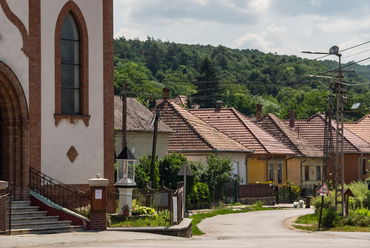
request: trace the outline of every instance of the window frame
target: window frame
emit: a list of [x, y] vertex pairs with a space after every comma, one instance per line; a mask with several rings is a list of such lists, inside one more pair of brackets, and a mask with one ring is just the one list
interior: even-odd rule
[[283, 162], [279, 161], [278, 164], [278, 169], [277, 167], [278, 171], [278, 183], [279, 183], [281, 184], [283, 180]]
[[[89, 59], [88, 30], [83, 14], [77, 5], [72, 1], [68, 1], [64, 6], [60, 12], [57, 21], [55, 31], [55, 110], [54, 117], [56, 127], [64, 119], [69, 119], [71, 123], [75, 124], [75, 120], [81, 119], [88, 127], [91, 116], [89, 114], [89, 70], [88, 63]], [[80, 114], [74, 114], [62, 113], [61, 100], [61, 89], [62, 91], [61, 82], [61, 29], [66, 16], [69, 12], [72, 14], [76, 22], [80, 36], [80, 49], [79, 53], [80, 57]]]
[[268, 181], [270, 181], [274, 182], [274, 163], [275, 162], [271, 161], [269, 163], [269, 176], [268, 180], [269, 179]]

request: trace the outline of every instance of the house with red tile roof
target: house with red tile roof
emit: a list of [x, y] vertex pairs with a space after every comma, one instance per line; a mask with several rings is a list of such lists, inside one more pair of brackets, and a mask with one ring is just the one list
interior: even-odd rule
[[[367, 142], [370, 143], [370, 134], [369, 130], [370, 124], [370, 115], [368, 114], [363, 117], [359, 120], [355, 122], [352, 122], [344, 123], [344, 127]], [[361, 179], [365, 178], [369, 176], [368, 169], [369, 171], [369, 165], [368, 161], [369, 161], [366, 157], [361, 159], [360, 164], [361, 162], [360, 168], [360, 175]]]
[[174, 131], [170, 136], [168, 142], [168, 152], [180, 152], [190, 161], [199, 161], [206, 162], [206, 156], [211, 153], [216, 154], [222, 157], [230, 156], [234, 166], [234, 175], [238, 175], [241, 179], [241, 184], [246, 184], [247, 180], [246, 174], [247, 175], [245, 163], [247, 156], [253, 155], [252, 150], [246, 147], [201, 119], [181, 106], [167, 99], [165, 99], [155, 108], [160, 110], [160, 119], [166, 123]]
[[[345, 124], [343, 129], [344, 141], [343, 145], [344, 147], [344, 179], [345, 183], [349, 183], [353, 181], [362, 180], [366, 179], [369, 175], [367, 171], [369, 167], [367, 162], [370, 158], [370, 144], [365, 140], [367, 136], [360, 136], [364, 131], [355, 133], [356, 127], [349, 127], [352, 125]], [[316, 114], [305, 120], [295, 120], [295, 131], [299, 137], [303, 137], [316, 147], [323, 151], [324, 142], [324, 138], [325, 116], [322, 114]], [[335, 139], [336, 122], [332, 121], [333, 138]], [[358, 124], [353, 124], [354, 126]], [[286, 122], [287, 126], [288, 122]]]
[[[127, 99], [126, 136], [127, 146], [136, 158], [138, 159], [145, 154], [149, 156], [151, 155], [152, 151], [154, 128], [151, 124], [154, 117], [153, 113], [134, 98], [128, 97]], [[115, 151], [118, 156], [122, 150], [122, 110], [123, 106], [122, 101], [119, 96], [114, 96], [114, 124], [116, 140]], [[158, 124], [157, 145], [157, 150], [156, 155], [160, 158], [164, 157], [167, 153], [168, 145], [168, 139], [173, 130], [160, 119]]]
[[[281, 120], [273, 114], [269, 113], [264, 116], [258, 121], [258, 125], [297, 154], [295, 156], [287, 160], [287, 178], [296, 184], [300, 184], [304, 188], [313, 189], [314, 184], [323, 182], [322, 181], [323, 151], [319, 149], [309, 142], [303, 136], [299, 136], [294, 130], [294, 125], [290, 126], [286, 125], [284, 121]], [[294, 118], [294, 112], [291, 110], [291, 117]]]
[[218, 101], [216, 108], [198, 109], [189, 109], [189, 112], [231, 138], [248, 148], [254, 151], [252, 154], [247, 154], [245, 161], [239, 164], [239, 168], [245, 168], [245, 178], [247, 178], [247, 183], [252, 183], [272, 181], [276, 184], [283, 184], [290, 178], [287, 178], [287, 160], [296, 154], [290, 149], [260, 127], [251, 121], [245, 116], [233, 108], [222, 108], [222, 103]]

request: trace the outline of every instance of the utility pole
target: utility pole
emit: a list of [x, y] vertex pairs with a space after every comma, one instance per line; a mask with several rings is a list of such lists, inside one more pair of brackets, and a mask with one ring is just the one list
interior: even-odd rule
[[127, 81], [125, 80], [123, 80], [123, 86], [122, 91], [120, 95], [120, 97], [122, 101], [122, 150], [127, 146], [126, 141], [127, 133], [126, 135], [127, 123]]
[[[335, 164], [333, 172], [334, 176], [335, 201], [335, 210], [338, 214], [338, 205], [341, 205], [341, 214], [343, 218], [345, 214], [344, 197], [344, 133], [343, 125], [344, 121], [343, 115], [344, 109], [343, 85], [341, 84], [343, 76], [342, 77], [341, 62], [341, 54], [337, 52], [336, 54], [339, 59], [339, 68], [337, 72], [336, 93], [337, 106], [336, 107], [336, 135], [335, 158]], [[341, 196], [341, 200], [338, 199], [339, 193]]]
[[152, 185], [153, 187], [154, 179], [154, 172], [155, 168], [156, 152], [157, 142], [158, 124], [160, 112], [159, 109], [156, 109], [155, 113], [154, 126], [153, 142], [152, 151], [151, 169], [150, 174], [150, 181], [152, 181]]

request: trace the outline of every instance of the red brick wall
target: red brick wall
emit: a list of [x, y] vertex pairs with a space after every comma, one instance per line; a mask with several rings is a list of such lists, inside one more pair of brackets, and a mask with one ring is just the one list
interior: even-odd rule
[[[116, 191], [113, 185], [114, 181], [114, 69], [113, 24], [113, 0], [103, 0], [103, 37], [104, 51], [103, 55], [104, 77], [103, 87], [104, 93], [104, 178], [109, 179], [109, 183], [107, 190]], [[108, 198], [108, 212], [115, 212], [115, 198]]]

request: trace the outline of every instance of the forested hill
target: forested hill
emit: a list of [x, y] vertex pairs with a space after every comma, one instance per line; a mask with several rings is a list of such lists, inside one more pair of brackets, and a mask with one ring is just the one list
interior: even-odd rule
[[[263, 113], [271, 112], [282, 118], [287, 118], [289, 109], [295, 109], [296, 118], [307, 118], [313, 114], [326, 111], [330, 86], [330, 79], [308, 77], [307, 75], [337, 76], [335, 72], [331, 73], [325, 73], [338, 68], [338, 63], [332, 60], [316, 61], [293, 56], [264, 53], [255, 49], [233, 49], [222, 46], [180, 44], [153, 39], [148, 37], [146, 41], [130, 40], [121, 37], [114, 40], [115, 68], [115, 94], [119, 94], [124, 79], [128, 83], [130, 95], [137, 97], [144, 102], [149, 98], [152, 104], [155, 99], [162, 98], [162, 87], [170, 88], [170, 97], [185, 95], [189, 97], [189, 106], [196, 104], [202, 107], [215, 107], [217, 100], [222, 100], [225, 106], [234, 107], [246, 115], [255, 115], [257, 101], [263, 104]], [[363, 106], [360, 113], [352, 113], [353, 116], [360, 117], [367, 113], [370, 105], [370, 98], [369, 85], [347, 87], [348, 102], [345, 106], [346, 110], [351, 109], [352, 103], [361, 102]], [[357, 72], [345, 74], [344, 81], [350, 83], [359, 83], [370, 82], [370, 66], [357, 65], [347, 66], [345, 70], [353, 70]]]

